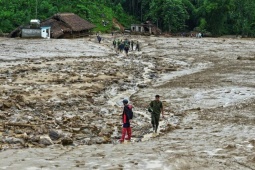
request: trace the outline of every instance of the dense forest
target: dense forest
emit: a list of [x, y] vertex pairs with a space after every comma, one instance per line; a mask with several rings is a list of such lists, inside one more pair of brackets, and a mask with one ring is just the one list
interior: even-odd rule
[[[0, 0], [0, 16], [1, 20], [0, 25], [0, 32], [9, 32], [18, 26], [28, 24], [30, 19], [39, 18], [37, 19], [43, 20], [59, 12], [72, 12], [97, 25], [96, 31], [100, 30], [104, 32], [110, 31], [115, 28], [112, 23], [112, 19], [115, 18], [128, 29], [131, 23], [140, 23], [149, 20], [158, 26], [163, 32], [187, 32], [193, 30], [204, 32], [209, 32], [213, 35], [233, 34], [247, 36], [255, 36], [255, 0]], [[104, 26], [102, 25], [102, 20], [107, 21], [108, 25]]]

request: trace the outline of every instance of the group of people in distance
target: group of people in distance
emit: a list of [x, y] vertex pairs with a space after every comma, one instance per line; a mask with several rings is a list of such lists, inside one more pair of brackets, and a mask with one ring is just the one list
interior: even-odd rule
[[[125, 139], [126, 140], [130, 141], [131, 139], [132, 133], [131, 124], [133, 117], [132, 105], [131, 105], [127, 99], [122, 100], [124, 106], [122, 114], [122, 132], [121, 136], [120, 143], [123, 143]], [[161, 101], [160, 100], [160, 96], [156, 95], [154, 100], [150, 102], [148, 110], [151, 114], [151, 121], [153, 132], [157, 133], [159, 124], [160, 116], [161, 112], [164, 119], [164, 114], [163, 105]], [[129, 49], [134, 50], [140, 51], [140, 45], [138, 41], [134, 42], [134, 40], [129, 41], [127, 38], [123, 41], [119, 39], [114, 39], [112, 44], [115, 50], [116, 48], [117, 52], [121, 52], [121, 54], [124, 50], [127, 56], [128, 56]], [[97, 39], [100, 44], [102, 38], [97, 33]]]
[[[117, 52], [123, 53], [121, 52], [125, 51], [125, 52], [128, 57], [128, 53], [131, 48], [132, 52], [133, 50], [138, 51], [142, 50], [141, 49], [140, 44], [138, 41], [131, 40], [131, 41], [126, 38], [125, 40], [124, 38], [124, 42], [122, 39], [115, 39], [115, 37], [112, 43], [114, 48]], [[102, 38], [99, 34], [99, 33], [96, 34], [97, 40], [100, 44], [102, 39]], [[113, 33], [112, 34], [113, 36]]]
[[123, 41], [119, 39], [116, 40], [115, 38], [113, 41], [113, 46], [115, 50], [116, 48], [117, 52], [123, 53], [121, 52], [125, 51], [125, 52], [128, 57], [128, 53], [131, 48], [132, 52], [134, 50], [140, 51], [140, 45], [138, 41], [134, 42], [134, 40], [129, 41], [127, 38]]

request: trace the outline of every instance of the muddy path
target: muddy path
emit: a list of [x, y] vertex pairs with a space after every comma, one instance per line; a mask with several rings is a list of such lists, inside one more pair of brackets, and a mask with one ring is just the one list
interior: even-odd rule
[[[6, 169], [24, 167], [24, 169], [156, 169], [255, 169], [254, 140], [254, 103], [255, 97], [254, 80], [255, 53], [253, 40], [223, 39], [168, 38], [158, 37], [116, 37], [122, 39], [127, 38], [135, 40], [139, 39], [143, 51], [131, 51], [128, 57], [123, 53], [117, 54], [111, 46], [112, 37], [105, 35], [102, 44], [97, 44], [95, 37], [75, 40], [53, 40], [47, 41], [11, 39], [1, 39], [1, 63], [0, 76], [1, 87], [0, 138], [1, 150], [0, 155], [2, 159], [0, 169]], [[133, 137], [132, 142], [121, 145], [116, 141], [120, 138], [121, 123], [120, 125], [121, 101], [125, 98], [129, 99], [134, 106], [135, 116], [133, 124]], [[160, 94], [165, 107], [166, 119], [162, 119], [160, 132], [157, 136], [151, 134], [150, 116], [146, 111], [148, 103], [154, 98], [155, 94]], [[43, 44], [47, 44], [49, 48], [45, 50]]]

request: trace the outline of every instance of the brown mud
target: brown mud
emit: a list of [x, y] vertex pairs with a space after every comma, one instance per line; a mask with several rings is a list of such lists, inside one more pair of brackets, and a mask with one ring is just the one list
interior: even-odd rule
[[[73, 40], [40, 40], [0, 39], [1, 58], [0, 81], [1, 85], [0, 112], [0, 158], [0, 169], [72, 169], [171, 169], [175, 170], [198, 169], [255, 169], [254, 139], [255, 81], [254, 73], [255, 57], [254, 41], [249, 39], [228, 39], [224, 38], [212, 39], [150, 37], [126, 37], [141, 42], [143, 51], [130, 51], [129, 57], [122, 54], [116, 54], [112, 46], [112, 37], [104, 35], [102, 44], [97, 44], [95, 37]], [[121, 100], [128, 98], [134, 106], [133, 137], [132, 141], [122, 145], [118, 144], [121, 128], [120, 117], [122, 106]], [[155, 135], [151, 134], [150, 116], [146, 110], [149, 102], [154, 98], [155, 94], [161, 95], [165, 108], [166, 118], [161, 120], [160, 134]]]

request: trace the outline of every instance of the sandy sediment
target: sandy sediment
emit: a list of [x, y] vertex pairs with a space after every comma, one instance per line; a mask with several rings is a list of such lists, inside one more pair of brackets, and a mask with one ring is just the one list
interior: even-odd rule
[[[129, 56], [116, 53], [112, 46], [113, 37], [105, 35], [102, 44], [97, 44], [95, 37], [72, 40], [38, 40], [0, 39], [1, 58], [0, 81], [1, 85], [0, 112], [0, 155], [1, 159], [0, 164], [0, 169], [15, 169], [21, 167], [25, 169], [160, 169], [255, 169], [254, 158], [254, 102], [255, 98], [254, 81], [254, 40], [225, 39], [221, 38], [213, 39], [147, 37], [126, 37], [141, 42], [142, 51], [130, 51]], [[121, 101], [125, 98], [129, 99], [134, 108], [135, 117], [133, 121], [133, 140], [122, 145], [118, 144], [121, 129], [120, 116], [122, 109]], [[159, 135], [151, 135], [150, 114], [146, 111], [149, 102], [154, 98], [155, 94], [159, 94], [165, 106], [166, 118], [161, 120]]]

